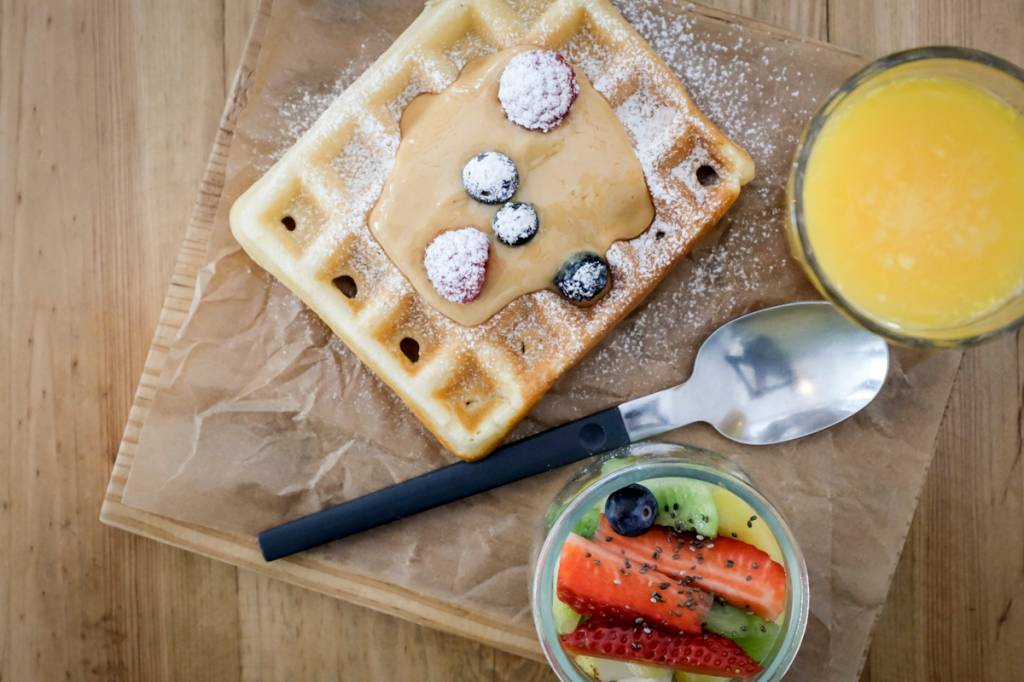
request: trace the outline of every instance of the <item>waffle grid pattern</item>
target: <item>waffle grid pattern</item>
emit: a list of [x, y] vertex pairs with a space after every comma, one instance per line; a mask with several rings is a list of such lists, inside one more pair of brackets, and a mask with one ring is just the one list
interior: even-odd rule
[[[370, 367], [386, 381], [448, 449], [464, 459], [480, 458], [496, 446], [563, 372], [577, 361], [650, 291], [732, 203], [753, 172], [751, 160], [698, 111], [673, 73], [607, 0], [566, 0], [507, 3], [497, 0], [439, 0], [431, 3], [379, 60], [349, 87], [283, 158], [234, 203], [230, 218], [233, 234], [250, 256], [300, 297]], [[655, 223], [640, 237], [613, 245], [607, 254], [614, 280], [610, 292], [593, 308], [577, 308], [549, 291], [536, 292], [512, 302], [487, 322], [469, 329], [456, 324], [422, 301], [371, 235], [365, 219], [389, 174], [398, 144], [401, 112], [418, 93], [443, 91], [470, 59], [523, 43], [562, 51], [610, 102], [634, 140], [656, 208]]]

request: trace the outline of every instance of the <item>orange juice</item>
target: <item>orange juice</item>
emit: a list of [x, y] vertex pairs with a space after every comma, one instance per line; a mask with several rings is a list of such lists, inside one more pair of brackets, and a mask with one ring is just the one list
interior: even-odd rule
[[835, 292], [860, 313], [890, 328], [917, 330], [947, 329], [976, 320], [1020, 294], [1024, 283], [1024, 115], [982, 87], [949, 77], [908, 77], [854, 91], [830, 116], [819, 132], [807, 161], [802, 196], [807, 249]]

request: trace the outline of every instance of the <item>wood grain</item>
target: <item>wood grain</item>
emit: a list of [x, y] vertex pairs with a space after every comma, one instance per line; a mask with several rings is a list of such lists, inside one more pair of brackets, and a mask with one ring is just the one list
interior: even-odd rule
[[[1024, 440], [1024, 335], [1009, 335], [965, 354], [937, 441], [935, 460], [885, 609], [878, 625], [863, 680], [1017, 680], [1024, 674], [1024, 649], [1008, 643], [1020, 640], [1024, 626], [1024, 469], [1021, 465]], [[872, 56], [924, 44], [956, 44], [991, 51], [1016, 63], [1024, 63], [1024, 3], [1017, 0], [894, 0], [849, 2], [845, 0], [829, 3], [829, 39]]]
[[[546, 680], [552, 678], [542, 665], [100, 526], [97, 519], [101, 498], [189, 212], [231, 78], [257, 5], [257, 0], [93, 2], [3, 2], [0, 23], [0, 326], [0, 503], [0, 680], [96, 679], [283, 680], [305, 679]], [[1024, 634], [1024, 469], [1021, 465], [1024, 342], [1009, 336], [967, 354], [937, 444], [937, 456], [865, 674], [867, 680], [1019, 680], [1024, 654], [1016, 644]], [[1024, 63], [1024, 4], [1018, 1], [890, 0], [775, 1], [721, 0], [710, 4], [870, 54], [933, 41], [974, 45]]]
[[[104, 528], [95, 522], [114, 444], [119, 438], [161, 299], [182, 232], [181, 197], [193, 194], [223, 99], [221, 9], [200, 3], [186, 14], [167, 3], [5, 3], [2, 12], [2, 199], [3, 305], [5, 346], [2, 353], [5, 514], [1, 675], [6, 680], [157, 678], [202, 669], [213, 675], [238, 670], [237, 636], [224, 634], [237, 619], [234, 570]], [[201, 617], [202, 602], [179, 594], [220, 594], [229, 607]]]

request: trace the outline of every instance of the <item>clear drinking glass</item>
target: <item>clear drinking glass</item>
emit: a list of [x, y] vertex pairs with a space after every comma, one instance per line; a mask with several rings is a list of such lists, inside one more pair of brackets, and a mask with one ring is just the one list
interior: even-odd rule
[[981, 51], [955, 47], [926, 47], [895, 53], [873, 62], [852, 76], [830, 95], [805, 128], [796, 151], [787, 188], [787, 226], [791, 248], [812, 282], [824, 296], [850, 317], [868, 329], [893, 341], [907, 345], [930, 348], [958, 348], [976, 344], [1024, 323], [1024, 289], [987, 314], [952, 328], [906, 328], [872, 316], [845, 299], [817, 260], [808, 236], [803, 203], [803, 191], [807, 166], [817, 138], [828, 121], [855, 92], [905, 78], [937, 77], [961, 80], [989, 91], [1024, 114], [1024, 70], [998, 57]]
[[[588, 510], [611, 493], [625, 486], [654, 478], [673, 477], [697, 479], [728, 490], [750, 505], [772, 532], [780, 548], [787, 577], [787, 601], [781, 624], [782, 629], [772, 652], [763, 663], [764, 671], [755, 679], [759, 682], [780, 680], [791, 666], [803, 638], [807, 622], [810, 596], [807, 571], [803, 555], [792, 533], [777, 510], [757, 489], [753, 481], [739, 468], [721, 455], [691, 446], [646, 442], [613, 451], [590, 461], [579, 470], [553, 500], [534, 548], [534, 569], [531, 576], [531, 603], [535, 626], [547, 660], [562, 682], [589, 682], [592, 678], [578, 669], [560, 643], [552, 611], [559, 558], [563, 544], [572, 530]], [[602, 474], [604, 463], [612, 459], [621, 459], [628, 463], [620, 468]]]

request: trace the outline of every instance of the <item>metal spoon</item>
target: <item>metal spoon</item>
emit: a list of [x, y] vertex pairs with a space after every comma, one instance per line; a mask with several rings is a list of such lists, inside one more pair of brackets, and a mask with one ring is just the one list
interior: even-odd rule
[[483, 461], [456, 463], [260, 533], [259, 543], [265, 559], [270, 561], [558, 467], [698, 421], [708, 422], [727, 438], [746, 444], [773, 444], [812, 434], [846, 419], [867, 405], [879, 392], [888, 371], [888, 350], [884, 340], [846, 320], [830, 303], [804, 301], [765, 309], [734, 319], [711, 334], [698, 351], [692, 376], [683, 384], [626, 403], [499, 448]]
[[800, 302], [768, 308], [734, 319], [711, 334], [698, 351], [691, 379], [682, 384], [619, 406], [631, 443], [695, 422], [707, 422], [728, 438], [744, 444], [767, 445], [799, 438], [832, 426], [862, 409], [878, 394], [889, 368], [886, 342], [844, 318], [831, 304], [824, 302]]

